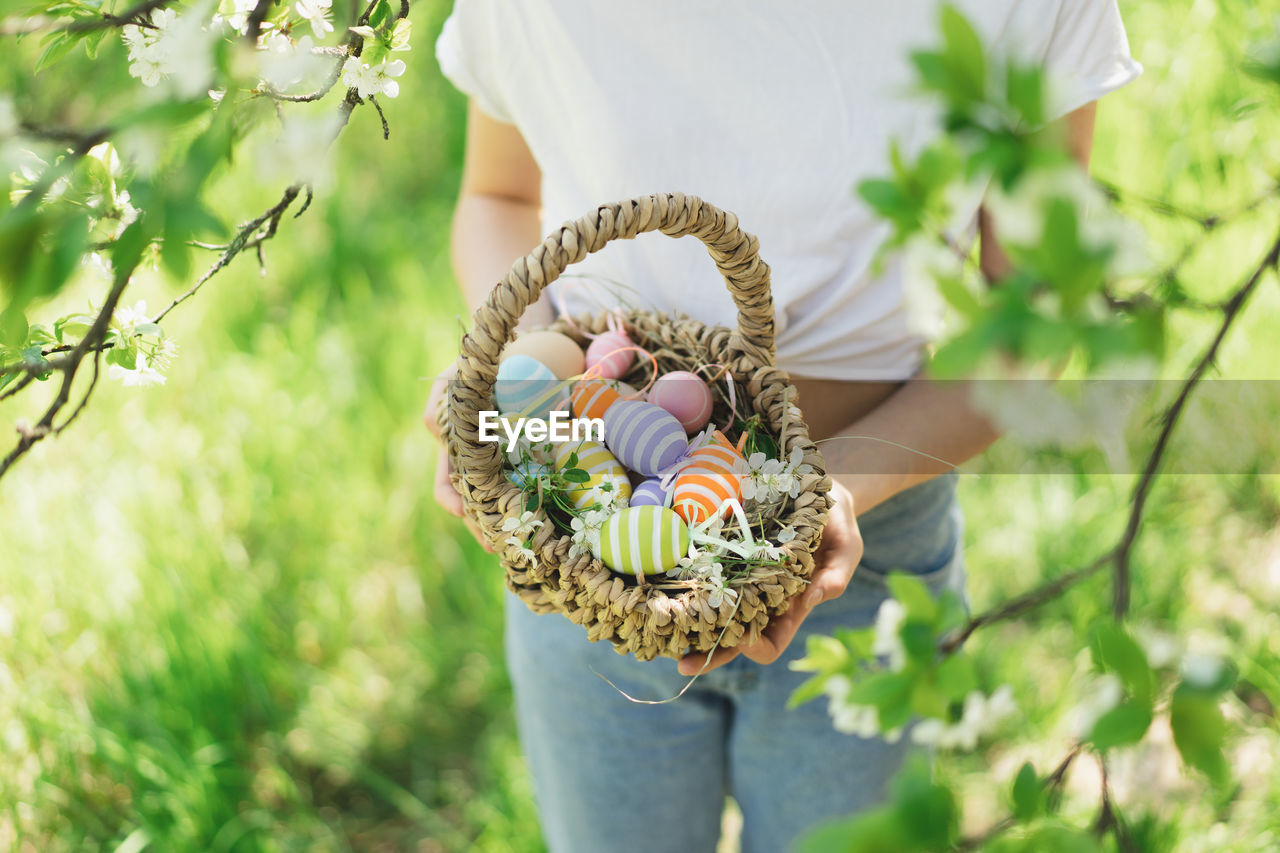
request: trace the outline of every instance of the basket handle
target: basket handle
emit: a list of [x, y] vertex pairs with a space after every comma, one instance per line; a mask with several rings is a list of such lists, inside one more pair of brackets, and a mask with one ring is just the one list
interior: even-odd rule
[[472, 329], [462, 340], [457, 377], [451, 384], [448, 407], [450, 431], [469, 446], [461, 473], [472, 487], [482, 492], [511, 486], [501, 475], [498, 444], [478, 442], [477, 412], [489, 406], [502, 348], [514, 338], [515, 327], [524, 312], [567, 268], [616, 239], [629, 239], [654, 229], [673, 237], [692, 235], [704, 242], [738, 308], [738, 328], [732, 331], [728, 349], [750, 357], [756, 365], [774, 365], [774, 321], [768, 265], [758, 256], [758, 238], [738, 228], [737, 217], [691, 195], [667, 192], [599, 206], [595, 212], [564, 224], [513, 266], [474, 313]]

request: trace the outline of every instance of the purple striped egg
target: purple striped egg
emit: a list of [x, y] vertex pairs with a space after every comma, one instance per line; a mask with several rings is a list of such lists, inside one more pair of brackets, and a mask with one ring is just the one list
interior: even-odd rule
[[604, 441], [616, 458], [627, 467], [648, 477], [656, 476], [660, 471], [675, 462], [688, 448], [688, 440], [684, 428], [676, 418], [662, 408], [644, 401], [620, 400], [609, 407], [604, 416]]
[[667, 492], [663, 488], [658, 478], [649, 478], [633, 487], [629, 506], [665, 506], [667, 501]]

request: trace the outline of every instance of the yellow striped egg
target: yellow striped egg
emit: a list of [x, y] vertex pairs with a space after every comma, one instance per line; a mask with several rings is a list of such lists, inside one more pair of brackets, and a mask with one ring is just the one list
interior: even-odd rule
[[743, 458], [722, 433], [716, 430], [713, 443], [689, 452], [688, 457], [693, 461], [677, 473], [672, 492], [672, 509], [689, 523], [696, 524], [708, 520], [729, 499], [741, 500], [741, 478], [734, 470], [735, 463]]
[[607, 519], [600, 530], [600, 559], [612, 570], [628, 574], [647, 575], [662, 573], [673, 569], [688, 552], [690, 541], [690, 532], [684, 521], [671, 510], [656, 506], [643, 506], [624, 509]]
[[557, 444], [554, 459], [557, 468], [566, 468], [571, 455], [577, 453], [576, 467], [588, 473], [587, 482], [571, 484], [575, 487], [564, 493], [576, 509], [589, 508], [594, 502], [590, 494], [591, 489], [609, 479], [613, 480], [615, 489], [622, 499], [627, 500], [631, 495], [631, 486], [626, 470], [602, 443], [592, 440], [574, 441]]

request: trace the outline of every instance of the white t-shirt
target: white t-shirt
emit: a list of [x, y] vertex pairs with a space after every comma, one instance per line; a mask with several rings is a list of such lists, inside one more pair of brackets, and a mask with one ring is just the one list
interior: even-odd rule
[[[457, 0], [435, 48], [441, 69], [482, 111], [519, 129], [541, 169], [544, 234], [604, 203], [656, 192], [688, 192], [738, 215], [741, 226], [759, 237], [762, 257], [771, 266], [778, 364], [795, 375], [847, 379], [902, 379], [918, 370], [928, 342], [906, 306], [900, 258], [873, 271], [873, 261], [889, 230], [853, 192], [860, 179], [887, 174], [890, 142], [896, 137], [908, 153], [927, 143], [939, 130], [934, 105], [913, 94], [909, 51], [938, 44], [938, 0], [733, 0]], [[1050, 117], [1063, 115], [1135, 79], [1143, 70], [1132, 58], [1115, 0], [962, 0], [958, 5], [993, 50], [1044, 63], [1056, 85]], [[734, 325], [736, 312], [714, 265], [697, 239], [646, 234], [633, 241], [617, 241], [570, 269], [634, 289], [627, 300], [663, 311], [677, 310], [707, 322]], [[568, 311], [598, 311], [614, 302], [601, 288], [561, 283], [555, 284]], [[980, 199], [975, 194], [961, 222], [974, 220]]]

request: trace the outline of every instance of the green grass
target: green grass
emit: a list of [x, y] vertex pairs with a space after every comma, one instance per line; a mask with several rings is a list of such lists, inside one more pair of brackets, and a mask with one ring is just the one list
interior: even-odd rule
[[[267, 248], [267, 275], [242, 257], [166, 325], [183, 349], [165, 387], [141, 390], [105, 383], [82, 420], [62, 439], [41, 443], [4, 482], [0, 501], [0, 849], [321, 850], [534, 851], [542, 845], [518, 747], [501, 648], [501, 574], [458, 524], [435, 509], [430, 496], [435, 447], [420, 425], [425, 382], [455, 351], [460, 307], [448, 268], [447, 233], [462, 144], [462, 100], [439, 76], [430, 51], [447, 3], [417, 5], [415, 46], [400, 98], [386, 103], [393, 135], [383, 143], [375, 114], [361, 109], [338, 145], [339, 178]], [[1220, 824], [1205, 801], [1142, 782], [1171, 759], [1168, 746], [1144, 745], [1112, 768], [1128, 809], [1162, 814], [1191, 848], [1273, 849], [1280, 784], [1269, 756], [1280, 753], [1271, 703], [1279, 703], [1280, 487], [1275, 478], [1232, 476], [1161, 479], [1137, 556], [1137, 618], [1235, 643], [1252, 684], [1232, 705], [1236, 717], [1262, 726], [1232, 746], [1244, 787], [1229, 820]], [[1095, 159], [1096, 173], [1137, 193], [1209, 211], [1234, 207], [1258, 193], [1279, 166], [1280, 96], [1240, 78], [1233, 67], [1241, 46], [1265, 32], [1280, 3], [1142, 0], [1123, 4], [1135, 52], [1148, 68], [1143, 80], [1103, 103]], [[1132, 477], [1065, 475], [967, 478], [963, 485], [973, 597], [978, 608], [1096, 556], [1117, 534]], [[1065, 717], [1086, 658], [1065, 656], [1078, 627], [1106, 609], [1110, 590], [1097, 580], [1026, 621], [993, 628], [975, 643], [985, 681], [1013, 683], [1027, 719], [1007, 745], [940, 764], [968, 792], [966, 822], [976, 829], [1003, 813], [990, 779], [1008, 780], [1028, 755], [1045, 771], [1067, 742]], [[1228, 292], [1279, 224], [1274, 207], [1209, 239], [1187, 270], [1187, 287], [1205, 299]], [[1274, 376], [1280, 360], [1280, 288], [1271, 276], [1229, 342], [1220, 364], [1226, 377]], [[213, 203], [231, 223], [270, 205], [282, 183], [235, 176], [218, 182]], [[1204, 317], [1174, 315], [1165, 376], [1180, 375], [1209, 338]], [[1157, 259], [1172, 256], [1195, 229], [1145, 214]], [[156, 273], [142, 278], [129, 294], [160, 306], [180, 289]], [[1094, 802], [1086, 767], [1074, 777], [1069, 807], [1086, 813]], [[0, 423], [29, 413], [11, 402], [0, 406]]]

